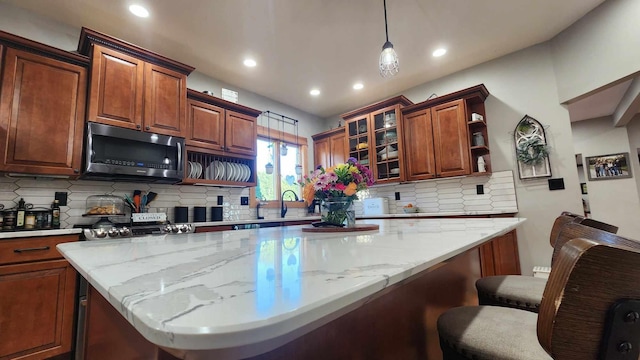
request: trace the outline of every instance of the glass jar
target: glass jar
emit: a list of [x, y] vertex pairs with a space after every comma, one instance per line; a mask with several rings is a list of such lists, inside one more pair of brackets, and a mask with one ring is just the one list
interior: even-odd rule
[[16, 221], [16, 217], [17, 211], [13, 209], [9, 210], [5, 210], [3, 219], [4, 219], [2, 230], [15, 230]]
[[88, 197], [86, 201], [86, 210], [85, 215], [97, 215], [108, 216], [125, 215], [125, 208], [124, 199], [118, 196], [107, 194], [102, 195], [93, 195]]
[[485, 141], [482, 132], [477, 132], [473, 133], [473, 146], [485, 146]]
[[333, 197], [322, 200], [321, 211], [321, 218], [323, 222], [339, 226], [343, 225], [347, 227], [355, 227], [355, 212], [353, 204], [353, 199], [349, 197]]
[[31, 230], [35, 229], [36, 225], [36, 215], [34, 211], [27, 211], [25, 217], [24, 228], [27, 230]]

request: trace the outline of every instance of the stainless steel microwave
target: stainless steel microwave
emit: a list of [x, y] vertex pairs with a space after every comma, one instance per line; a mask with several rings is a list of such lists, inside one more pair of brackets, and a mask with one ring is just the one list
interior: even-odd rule
[[86, 131], [84, 165], [82, 179], [143, 182], [175, 183], [182, 180], [184, 173], [184, 138], [157, 134], [96, 123], [88, 122]]

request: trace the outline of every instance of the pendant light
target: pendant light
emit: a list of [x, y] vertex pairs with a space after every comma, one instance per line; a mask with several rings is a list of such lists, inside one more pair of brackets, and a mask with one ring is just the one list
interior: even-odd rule
[[391, 77], [395, 75], [399, 72], [399, 67], [398, 56], [393, 48], [393, 44], [389, 42], [388, 35], [387, 17], [386, 6], [386, 0], [383, 0], [384, 7], [385, 27], [386, 41], [383, 45], [379, 60], [379, 67], [380, 73], [382, 77]]
[[301, 155], [301, 150], [299, 145], [298, 128], [298, 120], [294, 120], [295, 122], [296, 139], [297, 155], [295, 170], [296, 175], [300, 176], [302, 174]]
[[[268, 130], [268, 143], [270, 160], [272, 160], [273, 156], [272, 147], [272, 143], [270, 135], [270, 115], [268, 111], [267, 110]], [[273, 174], [274, 167], [271, 161], [269, 161], [265, 166], [265, 170], [267, 174]]]
[[[280, 152], [281, 156], [285, 156], [288, 154], [288, 150], [287, 145], [282, 139], [281, 142], [281, 147]], [[282, 138], [283, 140], [284, 138], [284, 132], [285, 120], [283, 115], [281, 115], [282, 129], [282, 134], [281, 132]]]

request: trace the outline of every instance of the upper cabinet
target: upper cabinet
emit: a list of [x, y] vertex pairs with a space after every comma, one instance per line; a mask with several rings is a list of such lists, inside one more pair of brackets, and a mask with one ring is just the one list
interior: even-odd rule
[[329, 130], [312, 136], [314, 143], [314, 167], [321, 165], [326, 168], [342, 163], [346, 162], [347, 158], [346, 143], [346, 132], [344, 127], [340, 127], [338, 128]]
[[401, 182], [407, 179], [404, 168], [404, 153], [403, 140], [401, 136], [403, 132], [403, 125], [401, 121], [401, 109], [413, 103], [403, 96], [399, 96], [376, 103], [342, 115], [345, 121], [346, 133], [346, 144], [349, 157], [357, 158], [358, 162], [369, 167], [372, 171], [377, 183]]
[[87, 81], [88, 58], [44, 45], [0, 31], [0, 49], [2, 70], [0, 104], [0, 142], [4, 145], [0, 146], [0, 171], [41, 175], [67, 176], [72, 178], [78, 176], [81, 164]]
[[[407, 180], [421, 180], [434, 178], [476, 174], [485, 174], [490, 172], [490, 154], [487, 140], [488, 136], [486, 128], [484, 102], [489, 93], [483, 84], [470, 88], [422, 102], [402, 109], [404, 130], [403, 135], [406, 160], [405, 164]], [[486, 165], [484, 170], [478, 167], [478, 159]], [[477, 139], [482, 138], [481, 144]]]
[[202, 170], [186, 171], [185, 183], [210, 183], [214, 184], [237, 183], [242, 183], [246, 186], [255, 185], [255, 161], [257, 141], [257, 119], [261, 111], [188, 89], [187, 134], [185, 141], [189, 165]]
[[78, 49], [80, 53], [91, 57], [91, 74], [87, 120], [105, 124], [172, 136], [187, 137], [186, 100], [186, 78], [195, 68], [167, 58], [118, 39], [84, 28], [81, 32]]

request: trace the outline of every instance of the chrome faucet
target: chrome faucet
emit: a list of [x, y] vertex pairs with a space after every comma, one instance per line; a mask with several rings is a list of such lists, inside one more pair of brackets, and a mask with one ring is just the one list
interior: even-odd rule
[[295, 201], [299, 201], [298, 195], [292, 190], [289, 189], [284, 191], [281, 196], [281, 218], [284, 218], [288, 210], [286, 205], [285, 204], [284, 196], [287, 192], [291, 192], [294, 196]]

